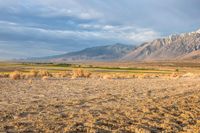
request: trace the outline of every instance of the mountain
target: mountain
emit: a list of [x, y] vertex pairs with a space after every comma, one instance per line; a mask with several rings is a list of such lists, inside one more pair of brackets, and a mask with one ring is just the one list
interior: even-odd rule
[[127, 45], [121, 44], [118, 43], [118, 44], [102, 46], [93, 47], [84, 49], [79, 51], [67, 53], [65, 54], [54, 56], [45, 57], [41, 58], [31, 58], [27, 60], [36, 61], [50, 61], [54, 62], [59, 61], [57, 62], [68, 61], [106, 61], [117, 60], [125, 55], [134, 49], [135, 47], [131, 45]]
[[152, 40], [154, 41], [144, 43], [138, 47], [133, 50], [129, 53], [123, 57], [122, 56], [121, 60], [128, 61], [153, 61], [158, 60], [156, 61], [163, 60], [183, 60], [200, 59], [200, 29], [196, 31], [188, 33], [183, 33], [179, 35], [172, 35], [168, 37], [160, 39]]
[[32, 61], [42, 61], [61, 62], [70, 61], [68, 62], [81, 61], [156, 61], [177, 60], [181, 61], [184, 60], [200, 60], [200, 29], [196, 31], [188, 33], [183, 33], [179, 35], [172, 35], [168, 37], [164, 38], [157, 39], [150, 42], [146, 42], [138, 46], [139, 47], [134, 46], [119, 44], [93, 47], [84, 49], [79, 51], [67, 53], [65, 54], [54, 56], [39, 58], [32, 58], [27, 60]]

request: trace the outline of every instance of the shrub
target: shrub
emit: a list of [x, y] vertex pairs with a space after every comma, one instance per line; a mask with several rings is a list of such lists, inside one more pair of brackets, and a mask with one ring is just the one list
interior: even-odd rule
[[8, 78], [9, 76], [9, 74], [7, 74], [1, 73], [0, 76], [0, 78]]
[[45, 77], [43, 76], [52, 77], [52, 73], [51, 75], [48, 71], [44, 70], [40, 70], [37, 75], [40, 77]]
[[39, 71], [38, 71], [34, 69], [30, 71], [29, 76], [30, 77], [34, 77], [34, 78], [38, 76]]
[[91, 76], [91, 72], [81, 69], [74, 69], [72, 72], [72, 78], [77, 78], [82, 77], [89, 78]]
[[20, 73], [20, 79], [27, 79], [28, 78], [27, 74]]
[[56, 73], [52, 76], [58, 78], [62, 78], [71, 76], [70, 72], [66, 71], [62, 72]]
[[84, 75], [85, 78], [89, 78], [91, 76], [91, 72], [87, 71], [85, 71], [83, 75]]
[[12, 72], [9, 76], [10, 78], [14, 80], [18, 80], [21, 79], [21, 75], [22, 75], [19, 71], [16, 71]]

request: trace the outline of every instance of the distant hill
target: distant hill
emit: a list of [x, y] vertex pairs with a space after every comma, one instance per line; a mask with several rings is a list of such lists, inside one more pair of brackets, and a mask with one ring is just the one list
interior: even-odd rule
[[118, 44], [102, 46], [93, 47], [84, 49], [79, 51], [67, 53], [65, 54], [54, 56], [45, 57], [39, 58], [30, 58], [27, 60], [36, 61], [49, 61], [54, 62], [71, 61], [110, 61], [117, 60], [121, 58], [125, 55], [131, 51], [135, 48], [135, 46], [129, 45], [119, 44], [118, 42]]
[[123, 57], [122, 58], [121, 60], [130, 61], [142, 61], [169, 60], [195, 60], [200, 59], [200, 30], [196, 30], [198, 31], [188, 33], [184, 33], [179, 35], [172, 35], [168, 37], [160, 39], [157, 39], [153, 41], [144, 43]]

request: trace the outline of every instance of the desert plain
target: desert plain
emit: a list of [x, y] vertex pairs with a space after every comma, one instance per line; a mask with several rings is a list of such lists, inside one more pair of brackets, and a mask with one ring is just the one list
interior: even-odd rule
[[[134, 133], [174, 133], [178, 132], [193, 133], [200, 133], [200, 84], [199, 65], [195, 63], [191, 65], [186, 64], [168, 63], [173, 65], [151, 64], [147, 65], [156, 69], [151, 69], [143, 68], [147, 64], [138, 64], [142, 69], [129, 69], [138, 66], [135, 64], [128, 69], [117, 69], [94, 67], [90, 70], [87, 66], [92, 75], [85, 77], [64, 77], [47, 76], [44, 78], [31, 78], [13, 79], [9, 77], [0, 77], [0, 132], [4, 133], [14, 133], [18, 132], [22, 133], [56, 133], [54, 132], [63, 133]], [[1, 63], [1, 69], [2, 73], [7, 74], [16, 69], [25, 73], [30, 69], [38, 67], [34, 66], [16, 65]], [[57, 73], [57, 69], [45, 66], [46, 69], [52, 73]], [[72, 68], [66, 68], [62, 66], [62, 71]], [[40, 66], [40, 69], [45, 67]]]

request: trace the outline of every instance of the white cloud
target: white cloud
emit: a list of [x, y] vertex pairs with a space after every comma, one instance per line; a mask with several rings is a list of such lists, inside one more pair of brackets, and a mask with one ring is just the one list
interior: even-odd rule
[[27, 14], [43, 17], [72, 17], [82, 19], [87, 19], [85, 20], [92, 19], [99, 19], [103, 17], [103, 16], [102, 12], [100, 12], [89, 6], [86, 8], [82, 5], [83, 3], [79, 1], [75, 0], [58, 0], [60, 1], [52, 0], [43, 0], [45, 1], [37, 0], [0, 0], [0, 9], [4, 10], [5, 8], [8, 12], [12, 13], [23, 14]]
[[93, 31], [98, 33], [99, 37], [110, 39], [116, 39], [126, 41], [132, 42], [141, 43], [145, 41], [153, 40], [153, 39], [161, 37], [160, 33], [157, 32], [151, 29], [142, 28], [134, 26], [119, 25], [115, 26], [113, 25], [109, 25], [91, 24], [80, 24], [79, 27], [86, 30], [93, 30]]
[[90, 10], [92, 9], [86, 11], [82, 11], [77, 9], [69, 8], [62, 8], [50, 7], [46, 7], [44, 8], [42, 7], [38, 9], [38, 13], [39, 12], [37, 15], [43, 17], [72, 17], [82, 19], [88, 20], [93, 19], [100, 19], [103, 15], [100, 13], [94, 10]]
[[140, 32], [135, 32], [137, 33], [133, 32], [132, 32], [126, 36], [126, 38], [137, 42], [143, 42], [148, 41], [161, 37], [161, 35], [157, 32], [154, 31], [150, 29], [146, 30], [144, 30]]
[[115, 40], [122, 41], [132, 43], [141, 43], [145, 41], [147, 41], [160, 37], [160, 34], [150, 29], [136, 28], [138, 27], [130, 26], [126, 26], [120, 25], [116, 26], [110, 25], [92, 25], [87, 24], [83, 25], [79, 25], [79, 27], [86, 29], [94, 29], [90, 31], [86, 30], [53, 30], [40, 28], [30, 27], [23, 26], [16, 23], [0, 21], [0, 35], [5, 33], [9, 33], [16, 34], [16, 36], [29, 36], [32, 40], [31, 36], [33, 36], [33, 40], [36, 39], [43, 39], [43, 40], [51, 38], [53, 40], [66, 40], [70, 38], [79, 39], [80, 41], [83, 40], [91, 40], [98, 39]]

